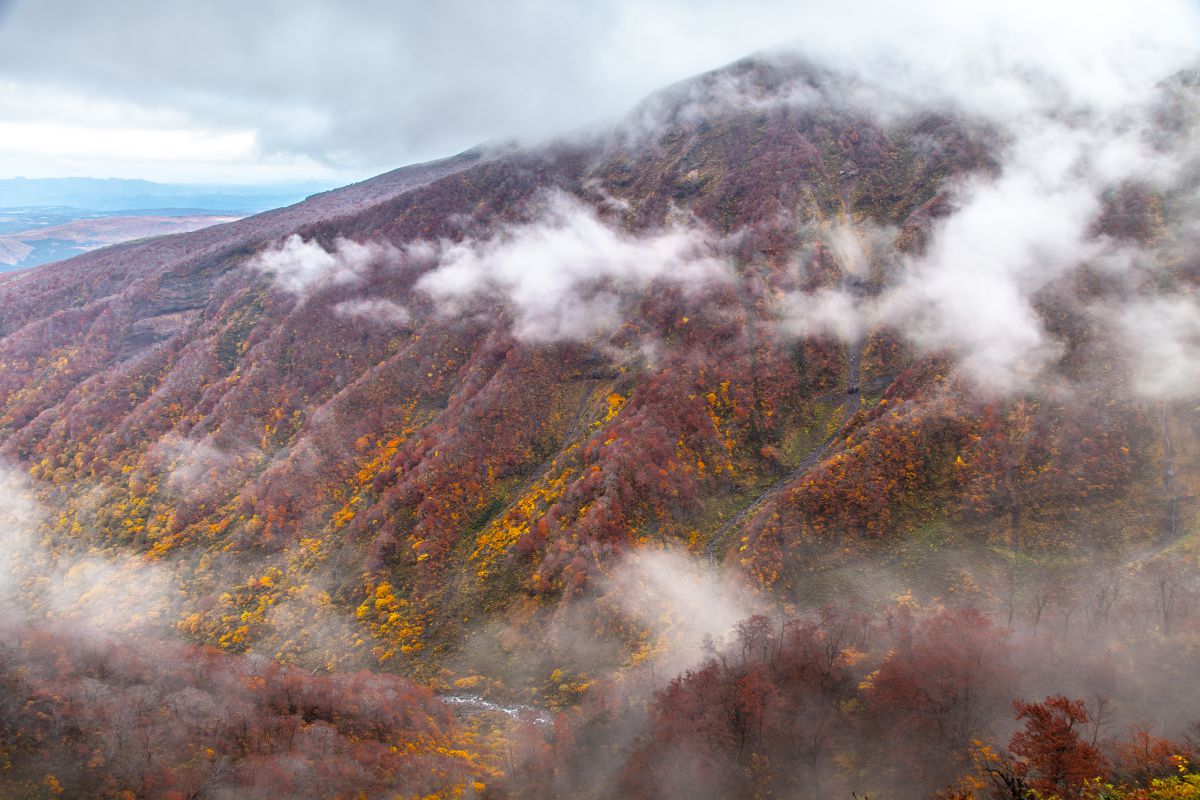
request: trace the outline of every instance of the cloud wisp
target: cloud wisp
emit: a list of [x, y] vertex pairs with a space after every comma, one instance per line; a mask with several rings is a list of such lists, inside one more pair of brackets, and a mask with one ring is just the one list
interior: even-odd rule
[[622, 322], [625, 300], [661, 280], [693, 292], [730, 277], [726, 264], [718, 257], [713, 240], [701, 227], [677, 225], [651, 234], [630, 234], [603, 221], [593, 209], [561, 191], [547, 195], [544, 212], [535, 221], [509, 228], [488, 239], [441, 244], [437, 267], [423, 276], [416, 285], [445, 314], [462, 313], [470, 302], [482, 296], [494, 298], [512, 309], [514, 334], [530, 341], [581, 340], [613, 330]]
[[298, 296], [323, 287], [360, 282], [369, 268], [386, 261], [399, 259], [400, 251], [387, 244], [371, 242], [361, 243], [342, 238], [335, 240], [332, 250], [328, 250], [315, 240], [306, 240], [296, 233], [277, 245], [263, 250], [249, 261], [250, 268], [271, 275], [276, 286]]
[[78, 553], [57, 553], [48, 548], [38, 534], [45, 512], [36, 499], [31, 486], [14, 468], [0, 465], [0, 505], [4, 509], [0, 523], [0, 604], [4, 609], [7, 622], [18, 623], [26, 620], [52, 619], [76, 624], [80, 630], [100, 634], [161, 632], [172, 627], [179, 598], [170, 568], [146, 561], [136, 554], [109, 557]]
[[1133, 379], [1137, 390], [1146, 397], [1162, 400], [1175, 400], [1195, 396], [1200, 389], [1200, 306], [1193, 297], [1169, 296], [1132, 301], [1115, 309], [1101, 309], [1100, 313], [1115, 321], [1117, 333], [1133, 367]]
[[391, 300], [380, 298], [360, 298], [352, 300], [344, 301], [334, 306], [334, 313], [349, 318], [362, 319], [386, 326], [399, 326], [408, 323], [411, 319], [411, 315], [407, 308]]

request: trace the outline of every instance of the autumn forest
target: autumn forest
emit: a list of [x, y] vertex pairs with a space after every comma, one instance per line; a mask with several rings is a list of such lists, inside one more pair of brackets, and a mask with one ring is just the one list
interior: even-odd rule
[[982, 108], [928, 101], [793, 57], [750, 58], [654, 93], [617, 125], [537, 145], [491, 145], [392, 172], [228, 225], [122, 244], [0, 278], [0, 798], [830, 798], [996, 800], [1200, 799], [1200, 311], [1199, 76], [1176, 72], [1117, 105], [1067, 98], [1032, 80], [1019, 124]]

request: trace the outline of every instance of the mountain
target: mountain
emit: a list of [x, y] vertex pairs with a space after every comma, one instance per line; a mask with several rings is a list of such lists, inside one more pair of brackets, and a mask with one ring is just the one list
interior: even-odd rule
[[[1009, 734], [1012, 699], [1110, 688], [1125, 721], [1151, 711], [1181, 731], [1192, 688], [1155, 692], [1186, 667], [1195, 598], [1195, 493], [1200, 474], [1195, 327], [1193, 84], [1177, 78], [1150, 89], [1137, 115], [1060, 114], [1008, 122], [948, 106], [886, 104], [856, 81], [795, 59], [744, 60], [651, 96], [614, 129], [530, 148], [488, 148], [401, 170], [226, 225], [108, 248], [0, 278], [0, 438], [18, 518], [5, 545], [15, 576], [0, 588], [57, 623], [104, 630], [143, 653], [152, 634], [226, 651], [167, 649], [163, 670], [185, 671], [199, 652], [247, 688], [238, 703], [273, 721], [259, 738], [217, 726], [230, 752], [214, 786], [248, 785], [255, 757], [287, 763], [280, 724], [307, 730], [301, 762], [313, 765], [320, 728], [357, 760], [403, 741], [421, 741], [423, 790], [521, 796], [755, 796], [755, 785], [799, 797], [891, 787], [895, 796], [928, 796], [971, 767], [972, 740]], [[386, 689], [421, 711], [401, 720], [366, 720], [375, 684], [336, 688], [359, 668], [424, 683], [469, 712], [456, 733], [430, 696], [404, 682]], [[10, 662], [72, 665], [67, 678], [163, 688], [132, 666], [75, 667], [67, 633], [50, 632]], [[62, 755], [54, 779], [132, 785], [185, 767], [70, 767]], [[1111, 142], [1126, 146], [1132, 117], [1145, 152], [1179, 167], [1168, 182], [1143, 171], [1143, 160], [1104, 161]], [[35, 746], [19, 737], [2, 747], [26, 759], [10, 783], [42, 780]], [[1037, 789], [1035, 749], [1014, 738], [1010, 767]], [[1049, 704], [1017, 718], [1079, 724], [1083, 710]], [[294, 691], [345, 697], [344, 708], [280, 699]], [[207, 699], [220, 681], [191, 673], [186, 683]], [[115, 658], [101, 646], [79, 664]]]

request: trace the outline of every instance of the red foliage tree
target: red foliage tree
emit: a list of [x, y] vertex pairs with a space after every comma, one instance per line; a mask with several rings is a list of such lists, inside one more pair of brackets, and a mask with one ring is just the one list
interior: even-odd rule
[[1090, 719], [1084, 700], [1055, 695], [1037, 703], [1014, 702], [1017, 720], [1024, 722], [1024, 727], [1013, 734], [1009, 746], [1010, 751], [1021, 760], [1019, 768], [1030, 788], [1048, 795], [1052, 794], [1064, 800], [1077, 800], [1082, 797], [1086, 782], [1105, 775], [1109, 770], [1109, 763], [1097, 747], [1082, 738], [1081, 734]]

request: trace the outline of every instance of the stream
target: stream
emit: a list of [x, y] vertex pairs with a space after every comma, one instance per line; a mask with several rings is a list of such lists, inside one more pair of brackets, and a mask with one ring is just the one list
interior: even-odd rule
[[471, 716], [486, 714], [499, 714], [507, 716], [516, 721], [530, 720], [538, 725], [550, 725], [552, 720], [548, 712], [542, 709], [527, 705], [504, 705], [490, 701], [480, 696], [471, 694], [438, 695], [440, 700]]

